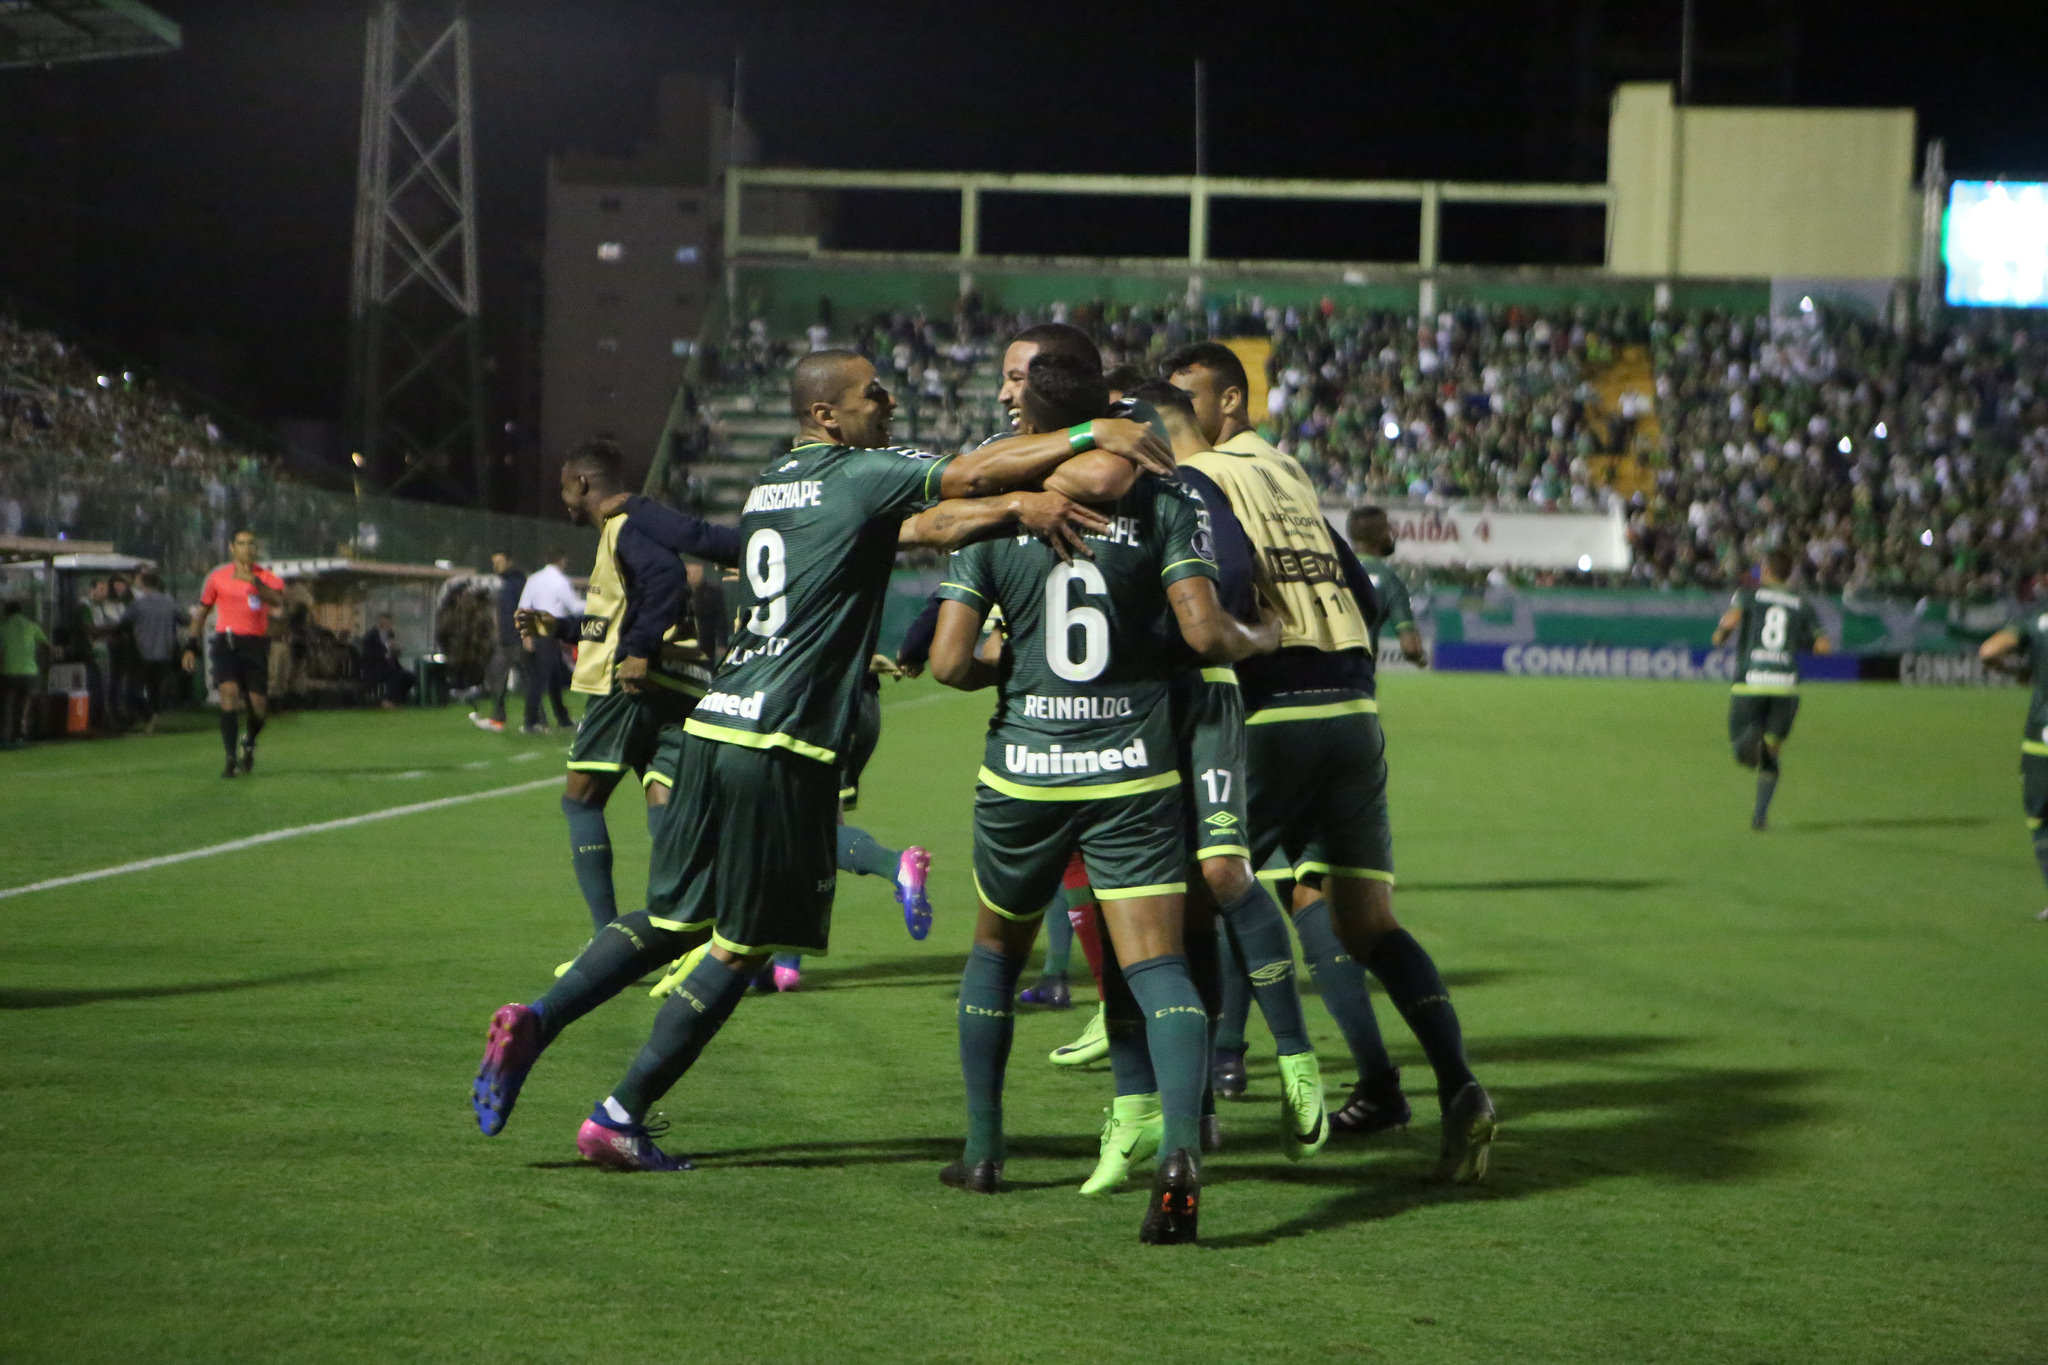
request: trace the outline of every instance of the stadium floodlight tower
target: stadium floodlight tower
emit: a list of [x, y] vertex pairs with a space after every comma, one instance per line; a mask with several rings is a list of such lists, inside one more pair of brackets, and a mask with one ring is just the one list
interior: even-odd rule
[[181, 45], [181, 26], [136, 0], [0, 0], [0, 68], [52, 65], [62, 63], [175, 52]]
[[449, 480], [467, 473], [476, 502], [487, 507], [493, 494], [483, 415], [469, 33], [463, 0], [437, 3], [374, 0], [368, 20], [351, 300], [352, 355], [350, 409], [360, 466], [392, 488], [429, 473]]

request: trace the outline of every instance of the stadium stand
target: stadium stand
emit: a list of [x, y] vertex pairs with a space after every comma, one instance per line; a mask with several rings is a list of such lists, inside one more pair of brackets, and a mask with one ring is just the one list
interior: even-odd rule
[[[1207, 336], [1264, 335], [1273, 344], [1264, 435], [1301, 460], [1331, 502], [1462, 502], [1537, 509], [1625, 508], [1638, 563], [1621, 581], [1663, 587], [1725, 587], [1767, 550], [1786, 544], [1805, 558], [1810, 585], [1829, 592], [1962, 598], [2004, 597], [2048, 567], [2040, 520], [2048, 479], [2048, 351], [1996, 315], [1911, 343], [1867, 321], [1818, 313], [1786, 319], [1700, 312], [1675, 320], [1622, 309], [1457, 309], [1425, 321], [1394, 314], [1257, 306], [1238, 312], [1078, 304], [991, 318], [968, 305], [952, 320], [900, 313], [773, 339], [759, 320], [724, 349], [707, 406], [712, 442], [692, 475], [710, 511], [729, 510], [763, 462], [787, 446], [780, 373], [812, 345], [848, 345], [873, 358], [899, 399], [898, 438], [935, 449], [960, 449], [1007, 425], [994, 400], [1002, 336], [1042, 320], [1072, 321], [1097, 336], [1107, 363], [1153, 368], [1170, 347]], [[1542, 575], [1541, 581], [1611, 582], [1597, 575]]]

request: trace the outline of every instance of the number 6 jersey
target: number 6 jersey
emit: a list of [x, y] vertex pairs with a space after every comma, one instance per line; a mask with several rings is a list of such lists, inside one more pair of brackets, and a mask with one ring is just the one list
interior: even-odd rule
[[998, 792], [1026, 799], [1097, 799], [1163, 789], [1179, 782], [1167, 692], [1178, 632], [1165, 589], [1190, 576], [1218, 577], [1200, 500], [1178, 486], [1146, 474], [1109, 512], [1111, 527], [1086, 539], [1094, 558], [1064, 563], [1034, 536], [1014, 536], [976, 543], [955, 553], [938, 594], [984, 613], [999, 606], [1008, 629], [1012, 666], [989, 729], [980, 781]]
[[826, 764], [835, 764], [855, 721], [865, 674], [876, 642], [902, 520], [937, 500], [941, 473], [949, 460], [898, 447], [858, 448], [812, 442], [795, 448], [761, 477], [747, 498], [740, 522], [742, 574], [733, 642], [684, 729], [702, 738], [760, 749], [783, 748]]
[[1793, 695], [1800, 681], [1799, 656], [1811, 651], [1821, 627], [1816, 612], [1801, 594], [1779, 586], [1742, 587], [1736, 594], [1732, 603], [1742, 611], [1736, 635], [1738, 648], [1734, 692], [1743, 695]]

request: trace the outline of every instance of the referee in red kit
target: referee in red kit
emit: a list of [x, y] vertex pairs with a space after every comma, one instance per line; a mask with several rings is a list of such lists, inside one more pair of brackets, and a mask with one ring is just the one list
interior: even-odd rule
[[[257, 541], [253, 531], [241, 530], [232, 538], [231, 561], [210, 572], [192, 616], [191, 635], [195, 645], [202, 638], [208, 611], [217, 611], [219, 628], [211, 637], [207, 651], [221, 706], [220, 731], [226, 754], [225, 779], [252, 772], [256, 741], [266, 721], [269, 665], [268, 623], [271, 609], [283, 605], [283, 581], [256, 563]], [[237, 759], [237, 718], [247, 704], [249, 712], [248, 728]]]

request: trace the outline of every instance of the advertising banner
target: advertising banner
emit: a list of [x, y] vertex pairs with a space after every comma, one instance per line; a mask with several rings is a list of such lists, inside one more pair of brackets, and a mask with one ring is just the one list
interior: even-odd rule
[[[1584, 678], [1623, 678], [1733, 683], [1735, 655], [1731, 650], [1699, 650], [1680, 647], [1654, 648], [1554, 645], [1439, 643], [1434, 666], [1445, 671], [1499, 672], [1512, 675]], [[1860, 660], [1853, 656], [1802, 656], [1801, 677], [1809, 683], [1855, 681], [1861, 677]]]
[[[1508, 566], [1587, 571], [1622, 571], [1632, 564], [1624, 520], [1620, 513], [1555, 513], [1389, 507], [1388, 514], [1395, 543], [1394, 561], [1422, 565]], [[1333, 525], [1344, 526], [1343, 509], [1325, 509]]]

